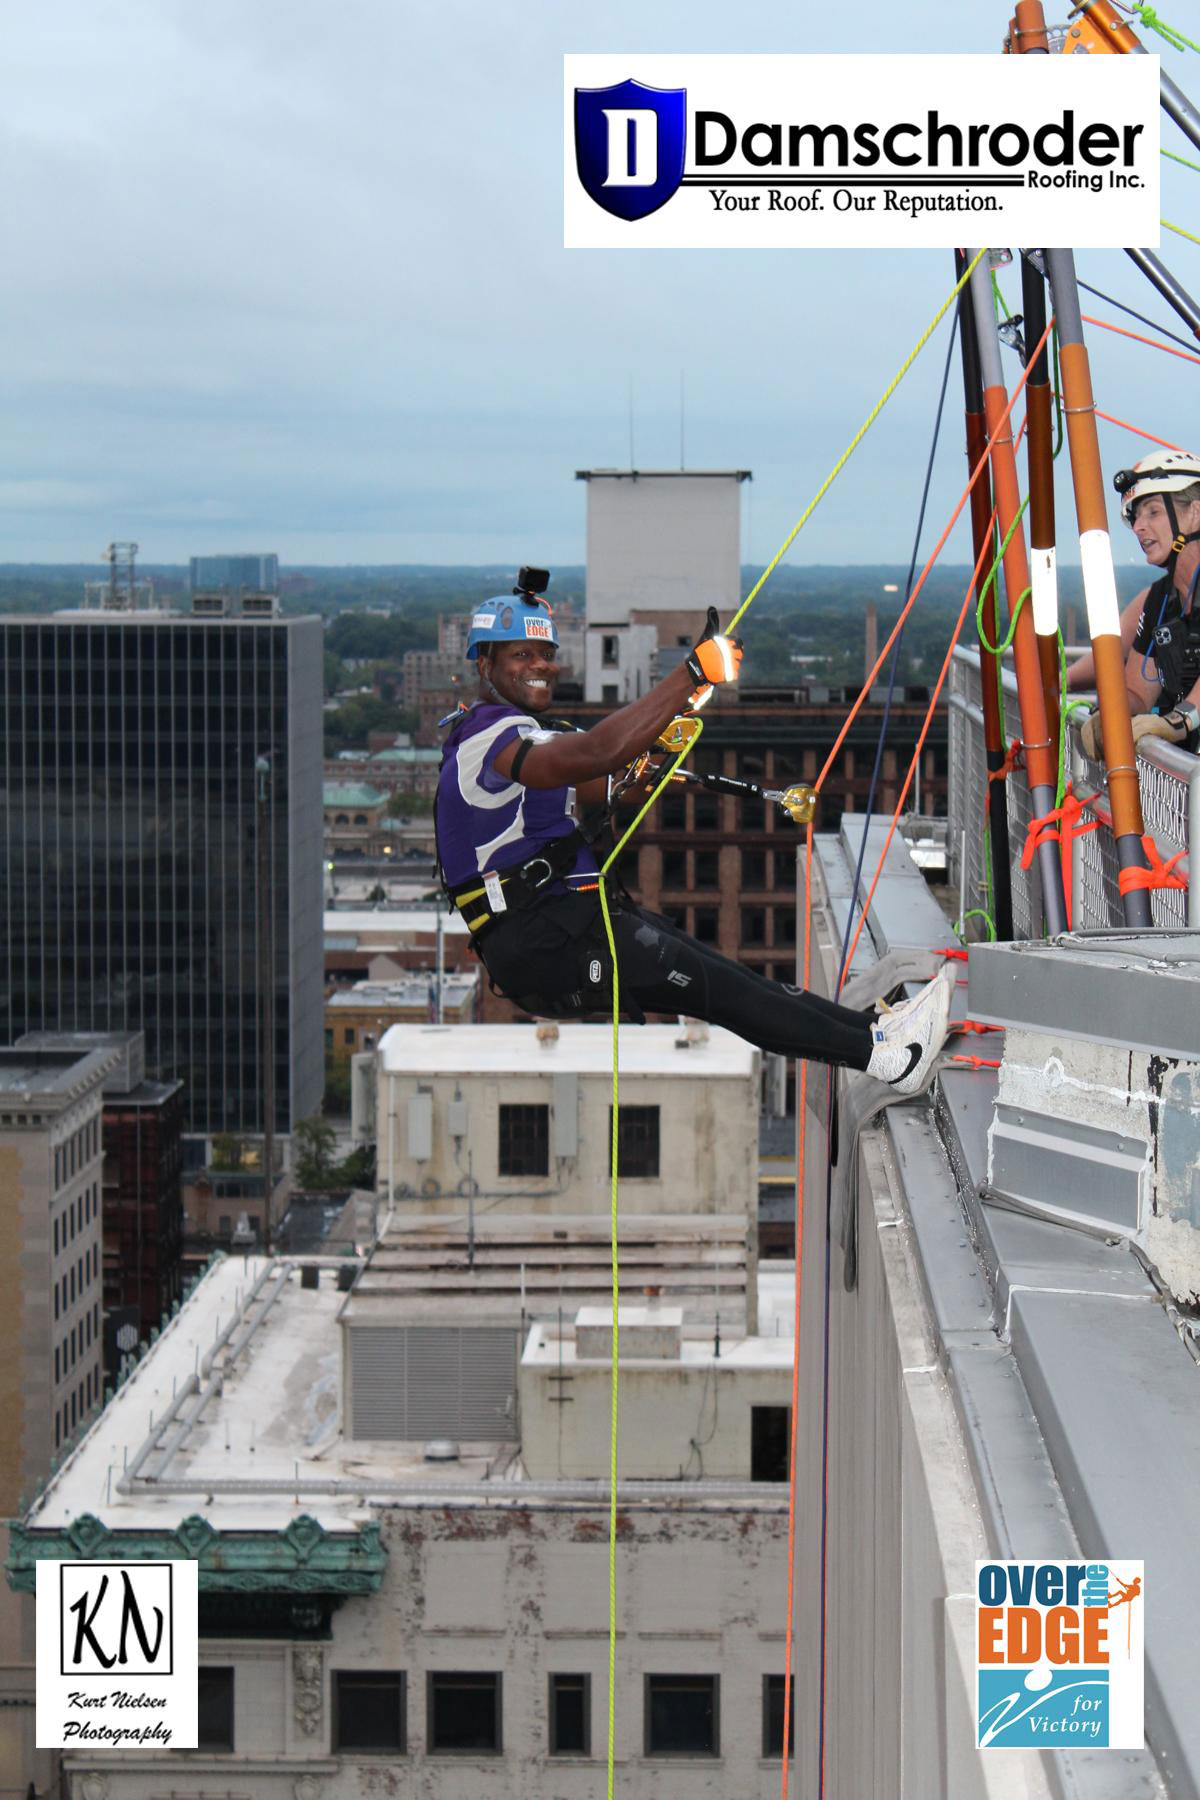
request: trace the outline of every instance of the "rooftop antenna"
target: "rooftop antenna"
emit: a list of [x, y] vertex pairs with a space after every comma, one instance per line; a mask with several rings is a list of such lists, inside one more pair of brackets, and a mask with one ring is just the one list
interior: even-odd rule
[[628, 418], [629, 440], [629, 463], [631, 474], [635, 467], [634, 448], [634, 379], [631, 371], [628, 378]]
[[680, 439], [680, 471], [683, 472], [685, 468], [685, 372], [681, 369], [679, 380]]

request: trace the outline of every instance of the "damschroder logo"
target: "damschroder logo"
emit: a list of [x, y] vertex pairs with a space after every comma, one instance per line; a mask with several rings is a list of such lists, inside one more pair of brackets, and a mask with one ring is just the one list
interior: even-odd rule
[[[720, 109], [696, 110], [692, 121], [693, 169], [687, 173], [687, 89], [657, 89], [630, 78], [611, 87], [574, 89], [575, 153], [579, 179], [588, 196], [610, 214], [632, 223], [660, 209], [683, 186], [708, 187], [717, 211], [822, 212], [821, 187], [834, 187], [834, 210], [872, 210], [881, 198], [887, 211], [996, 211], [997, 198], [972, 189], [1142, 187], [1142, 177], [1133, 172], [1142, 124], [1081, 123], [1071, 106], [1033, 129], [1015, 122], [953, 122], [930, 107], [922, 118], [852, 124], [755, 120], [742, 126]], [[851, 194], [847, 185], [888, 183], [884, 194]], [[789, 183], [808, 191], [786, 191]]]
[[983, 1748], [1061, 1748], [1072, 1741], [1089, 1747], [1132, 1748], [1142, 1747], [1142, 1563], [999, 1563], [977, 1564], [977, 1744]]

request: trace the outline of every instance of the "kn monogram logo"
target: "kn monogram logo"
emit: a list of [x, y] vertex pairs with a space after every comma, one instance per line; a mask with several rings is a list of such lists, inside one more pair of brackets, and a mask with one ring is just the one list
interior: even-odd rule
[[36, 1575], [36, 1744], [43, 1748], [113, 1747], [123, 1745], [187, 1748], [196, 1745], [198, 1680], [197, 1565], [195, 1561], [144, 1561], [138, 1562], [40, 1561]]

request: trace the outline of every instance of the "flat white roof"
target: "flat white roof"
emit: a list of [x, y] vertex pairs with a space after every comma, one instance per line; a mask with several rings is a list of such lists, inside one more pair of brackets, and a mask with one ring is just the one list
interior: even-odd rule
[[[337, 909], [325, 912], [323, 918], [325, 936], [341, 936], [352, 933], [383, 937], [416, 933], [437, 934], [437, 915], [435, 911], [404, 908], [382, 908], [365, 910]], [[448, 935], [466, 935], [468, 928], [460, 913], [443, 914], [443, 930]]]
[[[556, 1037], [541, 1038], [530, 1025], [432, 1025], [396, 1024], [381, 1037], [379, 1048], [383, 1071], [391, 1074], [484, 1073], [610, 1073], [613, 1059], [613, 1032], [608, 1024], [559, 1024]], [[706, 1039], [678, 1047], [686, 1029], [678, 1025], [621, 1025], [619, 1029], [619, 1068], [624, 1075], [685, 1075], [701, 1077], [750, 1077], [757, 1049], [723, 1028], [711, 1027]]]
[[[340, 1435], [341, 1328], [337, 1320], [346, 1296], [337, 1290], [332, 1258], [326, 1260], [317, 1289], [301, 1287], [300, 1267], [262, 1257], [226, 1256], [217, 1261], [31, 1507], [25, 1522], [34, 1529], [61, 1529], [86, 1512], [115, 1531], [171, 1529], [189, 1514], [200, 1513], [219, 1530], [280, 1530], [303, 1511], [334, 1531], [375, 1518], [380, 1499], [395, 1503], [442, 1483], [484, 1481], [500, 1445], [465, 1445], [455, 1465], [425, 1463], [422, 1444], [348, 1440]], [[793, 1265], [779, 1263], [759, 1272], [760, 1336], [722, 1339], [719, 1368], [790, 1365]], [[230, 1341], [234, 1346], [256, 1316], [242, 1311], [260, 1276], [259, 1323], [243, 1348], [211, 1378], [204, 1362], [222, 1333], [237, 1319]], [[156, 1478], [122, 1495], [117, 1483], [156, 1430], [158, 1448], [142, 1469]], [[164, 1426], [165, 1415], [197, 1374], [204, 1403], [189, 1429], [182, 1429], [199, 1398], [189, 1393], [175, 1419]], [[682, 1360], [689, 1364], [713, 1359], [708, 1338], [683, 1341]], [[313, 1492], [312, 1481], [349, 1483], [342, 1496]], [[274, 1493], [232, 1488], [237, 1481], [277, 1483]], [[173, 1480], [202, 1484], [201, 1491], [171, 1492]], [[277, 1296], [264, 1314], [260, 1303], [279, 1283]]]

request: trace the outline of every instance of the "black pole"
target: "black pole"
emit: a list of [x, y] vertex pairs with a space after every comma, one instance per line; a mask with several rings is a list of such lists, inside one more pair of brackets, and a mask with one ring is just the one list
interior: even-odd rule
[[[987, 809], [992, 868], [994, 922], [998, 940], [1011, 941], [1014, 936], [1007, 795], [1007, 782], [1003, 774], [1006, 755], [1004, 721], [999, 698], [996, 660], [980, 641], [980, 666], [985, 738], [985, 759], [988, 772]], [[968, 469], [973, 469], [986, 447], [982, 379], [976, 326], [969, 293], [965, 292], [959, 298], [960, 353], [962, 369]], [[971, 510], [975, 562], [983, 555], [989, 534], [992, 509], [990, 468], [984, 470], [971, 493]], [[984, 606], [983, 621], [992, 643], [997, 642], [997, 613], [994, 581]], [[955, 251], [956, 279], [961, 279], [969, 263], [965, 253]]]
[[1195, 335], [1200, 339], [1200, 308], [1156, 255], [1147, 249], [1129, 248], [1125, 252], [1139, 269]]

